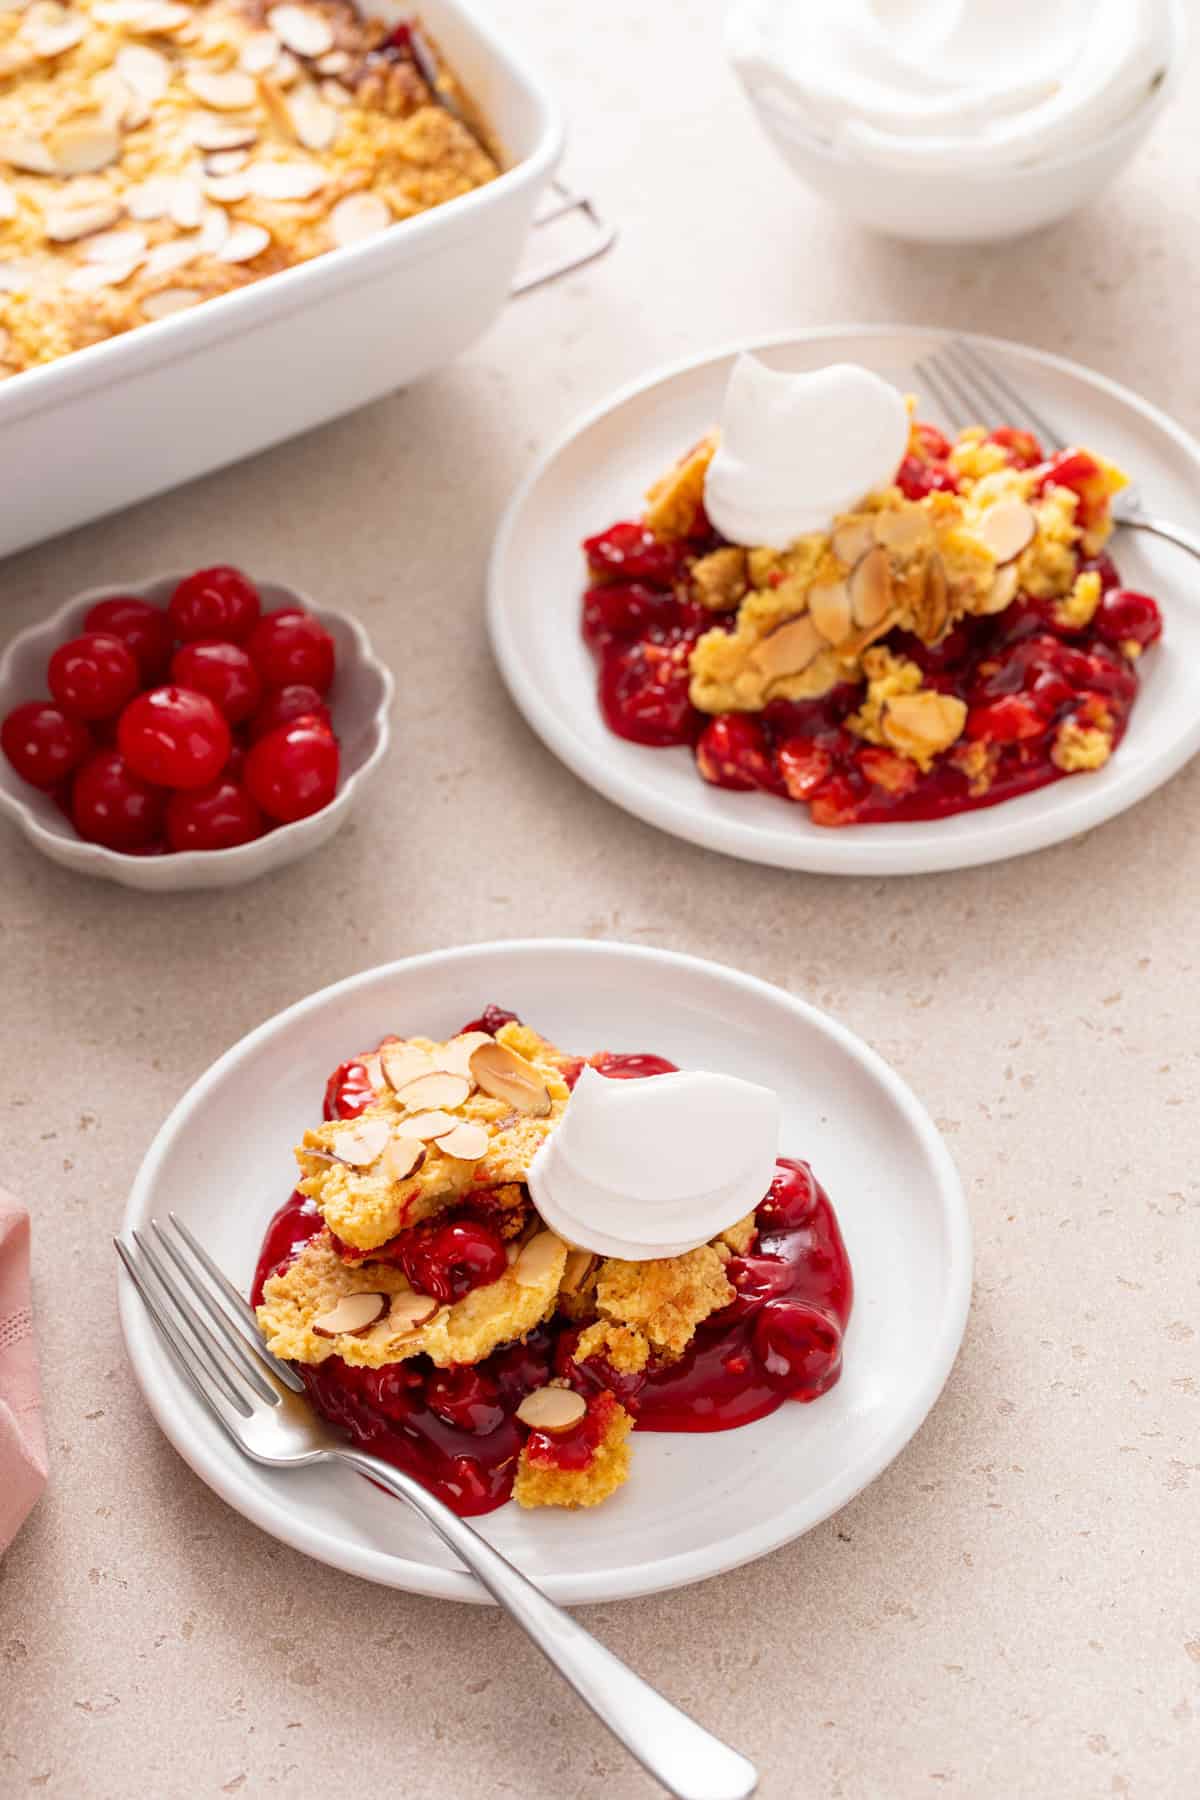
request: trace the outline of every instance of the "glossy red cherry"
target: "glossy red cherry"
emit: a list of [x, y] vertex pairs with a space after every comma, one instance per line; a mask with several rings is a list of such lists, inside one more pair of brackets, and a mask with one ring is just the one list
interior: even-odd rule
[[143, 684], [157, 682], [165, 676], [169, 664], [175, 633], [167, 613], [159, 607], [132, 596], [118, 596], [98, 602], [90, 609], [84, 621], [86, 630], [103, 632], [122, 640], [135, 657]]
[[1104, 592], [1094, 620], [1095, 631], [1101, 639], [1117, 648], [1131, 642], [1143, 649], [1160, 639], [1162, 631], [1162, 617], [1156, 601], [1149, 595], [1117, 586]]
[[306, 683], [293, 683], [267, 693], [249, 723], [248, 731], [252, 742], [299, 717], [310, 714], [332, 729], [332, 722], [329, 710], [315, 689]]
[[0, 730], [0, 744], [8, 761], [21, 778], [39, 788], [50, 789], [63, 780], [82, 762], [92, 748], [92, 740], [86, 726], [51, 702], [38, 700], [25, 703], [13, 709], [6, 717]]
[[219, 638], [241, 643], [249, 637], [260, 617], [261, 603], [257, 588], [241, 571], [227, 564], [195, 571], [178, 584], [169, 602], [168, 613], [176, 635], [182, 641]]
[[484, 1435], [496, 1429], [505, 1416], [497, 1385], [475, 1366], [462, 1364], [435, 1370], [428, 1378], [425, 1397], [429, 1408], [448, 1424], [476, 1435]]
[[261, 737], [249, 751], [244, 770], [246, 788], [265, 814], [279, 822], [293, 822], [319, 811], [330, 802], [336, 793], [339, 765], [339, 751], [336, 738], [318, 719], [306, 715]]
[[669, 588], [682, 569], [687, 550], [686, 544], [680, 540], [667, 542], [659, 539], [641, 523], [625, 521], [615, 524], [606, 531], [584, 540], [583, 548], [590, 567], [595, 574], [630, 581], [641, 581], [660, 588]]
[[305, 683], [324, 696], [332, 682], [335, 670], [336, 654], [333, 638], [316, 619], [295, 609], [284, 609], [265, 615], [256, 625], [245, 646], [267, 688]]
[[142, 852], [156, 843], [161, 836], [168, 794], [140, 778], [117, 750], [106, 749], [96, 752], [77, 772], [72, 790], [72, 821], [80, 837], [114, 850], [130, 853]]
[[794, 1230], [808, 1223], [814, 1213], [821, 1190], [808, 1164], [800, 1160], [779, 1158], [777, 1162], [775, 1175], [766, 1195], [755, 1211], [759, 1229], [764, 1232]]
[[52, 695], [64, 712], [82, 720], [99, 720], [115, 716], [138, 689], [139, 673], [137, 661], [129, 648], [122, 640], [107, 633], [89, 632], [63, 643], [53, 653], [48, 664], [48, 682]]
[[603, 652], [601, 661], [600, 702], [606, 721], [617, 734], [639, 743], [664, 746], [691, 743], [698, 717], [690, 703], [690, 655], [694, 640], [686, 635], [673, 642], [619, 641]]
[[776, 754], [776, 763], [785, 791], [790, 799], [803, 802], [809, 800], [830, 773], [833, 765], [831, 752], [809, 739], [797, 737], [787, 739], [779, 744]]
[[208, 696], [175, 686], [164, 686], [141, 694], [125, 708], [118, 725], [118, 747], [133, 771], [144, 779], [167, 787], [186, 789], [203, 787], [217, 778], [228, 760], [232, 745], [229, 726], [215, 703]]
[[775, 1299], [763, 1306], [754, 1323], [753, 1348], [768, 1380], [796, 1399], [811, 1400], [825, 1391], [839, 1375], [841, 1358], [841, 1332], [836, 1322], [824, 1311], [800, 1301]]
[[711, 784], [734, 790], [773, 789], [778, 785], [764, 734], [757, 720], [748, 715], [735, 713], [715, 716], [704, 729], [695, 747], [696, 764], [703, 779]]
[[475, 1287], [490, 1285], [504, 1274], [508, 1266], [504, 1243], [496, 1232], [476, 1219], [463, 1218], [423, 1231], [416, 1228], [400, 1250], [401, 1262], [412, 1285], [444, 1303], [451, 1303], [462, 1298]]
[[669, 626], [677, 622], [678, 605], [673, 596], [639, 583], [615, 583], [590, 589], [584, 597], [583, 636], [587, 643], [595, 647], [613, 638], [642, 636], [655, 624]]
[[1029, 431], [1007, 426], [1000, 426], [990, 434], [990, 441], [999, 445], [1007, 451], [1011, 465], [1023, 469], [1032, 467], [1043, 461], [1044, 453], [1038, 439]]
[[958, 481], [952, 470], [940, 462], [926, 462], [912, 455], [907, 455], [900, 464], [895, 479], [905, 497], [911, 500], [918, 500], [935, 491], [958, 492]]
[[970, 709], [964, 733], [969, 740], [1000, 744], [1016, 743], [1041, 736], [1047, 728], [1047, 719], [1030, 698], [1015, 694], [1004, 696], [984, 706]]
[[185, 644], [175, 653], [170, 666], [171, 681], [177, 685], [208, 696], [231, 724], [241, 723], [256, 711], [262, 696], [262, 683], [255, 667], [245, 650], [238, 645], [224, 640], [197, 640]]
[[166, 811], [166, 833], [169, 846], [176, 851], [210, 851], [230, 848], [250, 841], [263, 834], [264, 824], [260, 810], [242, 786], [224, 775], [204, 787], [173, 792]]

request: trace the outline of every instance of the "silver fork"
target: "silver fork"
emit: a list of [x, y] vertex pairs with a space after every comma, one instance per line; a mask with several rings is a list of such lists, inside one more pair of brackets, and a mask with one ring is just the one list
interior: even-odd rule
[[645, 1768], [676, 1800], [744, 1800], [757, 1789], [757, 1771], [747, 1759], [702, 1728], [630, 1669], [549, 1598], [461, 1518], [400, 1469], [346, 1444], [310, 1409], [299, 1376], [264, 1347], [253, 1310], [182, 1221], [170, 1213], [170, 1232], [151, 1219], [149, 1235], [131, 1231], [132, 1244], [113, 1239], [120, 1259], [180, 1371], [236, 1447], [251, 1460], [274, 1469], [294, 1469], [333, 1461], [365, 1474], [417, 1511], [521, 1628], [581, 1698]]
[[[991, 421], [1013, 424], [1031, 430], [1047, 448], [1058, 452], [1069, 447], [1062, 435], [972, 343], [962, 338], [953, 338], [913, 366], [918, 379], [937, 401], [946, 419], [957, 430]], [[1115, 496], [1111, 513], [1116, 524], [1157, 535], [1200, 559], [1200, 538], [1147, 512], [1137, 488], [1131, 485]]]

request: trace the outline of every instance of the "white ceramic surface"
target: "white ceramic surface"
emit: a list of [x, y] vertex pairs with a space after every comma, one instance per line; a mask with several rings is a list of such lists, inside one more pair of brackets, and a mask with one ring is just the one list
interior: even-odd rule
[[890, 236], [928, 242], [987, 242], [1017, 237], [1056, 222], [1099, 194], [1138, 150], [1176, 86], [1188, 45], [1183, 0], [1176, 0], [1173, 10], [1175, 52], [1165, 80], [1116, 128], [1072, 152], [1016, 167], [975, 170], [956, 168], [915, 171], [850, 155], [817, 136], [809, 127], [807, 106], [762, 38], [756, 0], [737, 0], [727, 18], [726, 50], [764, 132], [788, 166], [815, 191], [864, 226]]
[[[331, 804], [308, 818], [278, 828], [249, 843], [225, 850], [153, 856], [126, 855], [82, 840], [51, 798], [20, 779], [5, 757], [0, 756], [0, 808], [38, 849], [64, 867], [144, 891], [161, 892], [225, 887], [240, 884], [297, 860], [327, 841], [345, 821], [364, 786], [384, 758], [390, 739], [389, 710], [395, 686], [389, 669], [375, 656], [363, 627], [349, 615], [317, 605], [299, 589], [268, 581], [256, 581], [266, 610], [294, 604], [313, 614], [334, 637], [338, 667], [329, 699], [333, 722], [340, 741], [339, 787]], [[46, 695], [46, 667], [53, 649], [80, 631], [89, 608], [105, 598], [131, 595], [164, 605], [186, 570], [128, 583], [108, 583], [75, 596], [45, 620], [15, 637], [0, 658], [0, 719], [17, 704]]]
[[[0, 522], [0, 555], [186, 481], [386, 394], [446, 363], [482, 333], [505, 303], [539, 197], [561, 156], [563, 129], [558, 110], [537, 77], [490, 26], [459, 0], [423, 0], [422, 18], [505, 147], [510, 166], [496, 181], [373, 237], [0, 383], [0, 453], [5, 469], [5, 504]], [[385, 19], [404, 15], [394, 0], [381, 0], [372, 9]]]
[[[497, 533], [489, 576], [489, 622], [494, 650], [509, 690], [535, 731], [578, 776], [637, 816], [691, 842], [761, 863], [832, 874], [871, 875], [924, 873], [997, 861], [1068, 839], [1118, 814], [1164, 782], [1200, 749], [1200, 613], [1196, 564], [1184, 552], [1142, 534], [1119, 532], [1112, 546], [1127, 585], [1156, 594], [1164, 608], [1165, 638], [1140, 664], [1142, 688], [1126, 738], [1108, 766], [993, 807], [943, 820], [823, 829], [812, 825], [805, 809], [764, 794], [726, 792], [703, 783], [687, 749], [655, 750], [623, 741], [606, 730], [597, 705], [594, 663], [579, 633], [580, 598], [586, 581], [580, 539], [638, 511], [646, 486], [717, 420], [729, 368], [740, 350], [752, 350], [777, 369], [810, 370], [835, 361], [859, 361], [907, 390], [914, 387], [913, 365], [948, 335], [934, 330], [885, 326], [830, 328], [737, 345], [647, 376], [586, 416], [544, 455], [511, 501]], [[1066, 435], [1092, 445], [1132, 473], [1153, 513], [1200, 530], [1200, 447], [1173, 421], [1128, 390], [1071, 362], [1000, 339], [973, 339]], [[936, 420], [937, 408], [922, 398], [920, 412]]]
[[[134, 1184], [124, 1220], [128, 1229], [173, 1209], [191, 1226], [233, 1278], [248, 1287], [267, 1219], [292, 1186], [291, 1146], [319, 1113], [325, 1077], [345, 1056], [393, 1030], [449, 1035], [490, 1001], [511, 1007], [566, 1047], [657, 1051], [684, 1065], [714, 1067], [777, 1087], [783, 1105], [782, 1149], [809, 1158], [834, 1200], [854, 1269], [857, 1290], [840, 1383], [812, 1406], [791, 1405], [743, 1430], [709, 1435], [638, 1434], [631, 1480], [610, 1502], [581, 1514], [503, 1508], [476, 1522], [487, 1536], [561, 1602], [617, 1599], [689, 1583], [757, 1557], [813, 1527], [880, 1473], [915, 1432], [945, 1383], [964, 1329], [971, 1283], [970, 1227], [961, 1184], [945, 1147], [921, 1105], [882, 1060], [843, 1027], [784, 991], [720, 965], [652, 949], [605, 942], [550, 940], [478, 945], [419, 957], [366, 972], [323, 990], [257, 1028], [210, 1068], [179, 1103], [154, 1140]], [[231, 1504], [271, 1534], [327, 1563], [384, 1584], [470, 1602], [484, 1598], [420, 1522], [368, 1482], [329, 1467], [285, 1476], [243, 1462], [172, 1367], [135, 1293], [121, 1281], [120, 1318], [137, 1377], [161, 1427], [195, 1471]]]

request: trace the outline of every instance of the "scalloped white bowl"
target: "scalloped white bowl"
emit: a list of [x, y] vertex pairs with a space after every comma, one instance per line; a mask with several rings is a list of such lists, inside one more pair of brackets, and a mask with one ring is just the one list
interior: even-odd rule
[[[224, 850], [138, 857], [83, 841], [50, 797], [22, 781], [4, 757], [0, 757], [0, 808], [40, 851], [64, 867], [144, 891], [163, 892], [225, 887], [249, 881], [303, 857], [326, 842], [345, 822], [362, 789], [384, 758], [391, 737], [388, 716], [394, 689], [391, 673], [375, 654], [361, 625], [348, 615], [316, 605], [304, 592], [288, 585], [255, 579], [266, 611], [293, 603], [312, 613], [334, 637], [338, 668], [330, 705], [342, 755], [338, 789], [330, 805], [308, 818], [278, 827], [253, 842]], [[81, 630], [86, 612], [100, 600], [121, 595], [163, 604], [188, 570], [130, 582], [110, 582], [76, 595], [45, 620], [15, 636], [0, 659], [0, 718], [21, 702], [46, 695], [46, 664], [55, 647]]]

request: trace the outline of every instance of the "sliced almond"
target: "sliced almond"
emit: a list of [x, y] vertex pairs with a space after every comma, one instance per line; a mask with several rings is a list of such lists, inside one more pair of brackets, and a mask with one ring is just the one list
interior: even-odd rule
[[351, 66], [351, 57], [345, 50], [332, 50], [317, 61], [317, 69], [322, 75], [333, 76], [340, 75], [348, 71]]
[[551, 1096], [536, 1068], [524, 1058], [493, 1039], [475, 1048], [468, 1059], [471, 1076], [483, 1091], [513, 1107], [520, 1114], [537, 1117], [546, 1116], [551, 1110]]
[[239, 173], [222, 175], [211, 175], [206, 178], [204, 185], [204, 193], [209, 199], [222, 205], [236, 204], [247, 198], [250, 192], [250, 186], [244, 175]]
[[432, 1060], [428, 1053], [419, 1047], [402, 1042], [383, 1045], [378, 1053], [381, 1071], [385, 1081], [394, 1089], [400, 1088], [420, 1075], [432, 1072], [433, 1066]]
[[1015, 562], [1010, 562], [998, 570], [981, 610], [984, 615], [991, 615], [1005, 611], [1012, 603], [1018, 593], [1020, 582], [1019, 572]]
[[777, 627], [759, 642], [750, 654], [749, 662], [770, 682], [802, 673], [827, 646], [812, 618], [804, 614]]
[[339, 1161], [355, 1167], [368, 1167], [378, 1161], [392, 1135], [387, 1120], [376, 1118], [361, 1120], [338, 1131], [331, 1144], [332, 1151]]
[[324, 16], [297, 5], [283, 4], [271, 8], [267, 14], [267, 24], [284, 45], [298, 56], [309, 58], [320, 57], [332, 50], [334, 42], [333, 31]]
[[132, 185], [125, 190], [122, 197], [126, 209], [131, 217], [140, 221], [153, 221], [168, 215], [177, 185], [173, 177], [151, 177], [145, 182]]
[[925, 749], [935, 752], [949, 746], [961, 733], [966, 713], [965, 704], [955, 696], [942, 694], [933, 690], [924, 690], [917, 693], [896, 696], [884, 702], [881, 712], [882, 736], [903, 749], [907, 742], [914, 742]]
[[181, 178], [175, 184], [169, 208], [169, 217], [180, 230], [189, 231], [197, 229], [200, 225], [204, 214], [205, 200], [202, 187], [199, 182]]
[[587, 1413], [586, 1403], [580, 1395], [570, 1388], [544, 1387], [527, 1394], [517, 1409], [515, 1417], [532, 1429], [554, 1435], [567, 1432], [580, 1423]]
[[206, 154], [250, 148], [256, 143], [258, 136], [257, 126], [248, 122], [235, 124], [199, 114], [190, 126], [190, 137], [195, 146]]
[[90, 206], [81, 206], [47, 214], [44, 227], [47, 238], [53, 242], [70, 242], [106, 229], [120, 217], [121, 209], [116, 203], [101, 202]]
[[199, 253], [199, 245], [197, 240], [172, 239], [152, 246], [145, 255], [145, 268], [147, 275], [153, 278], [163, 275], [194, 261]]
[[56, 161], [41, 140], [33, 136], [17, 135], [0, 138], [0, 159], [13, 167], [26, 172], [48, 175], [56, 173]]
[[115, 126], [104, 120], [98, 113], [89, 119], [85, 118], [67, 124], [48, 136], [47, 145], [54, 159], [56, 172], [62, 175], [74, 175], [91, 173], [109, 166], [119, 155], [121, 144], [120, 134]]
[[875, 515], [873, 523], [874, 538], [880, 545], [901, 556], [908, 556], [927, 546], [932, 540], [932, 525], [926, 512], [916, 502], [896, 509], [883, 510]]
[[837, 644], [849, 635], [851, 627], [851, 616], [849, 590], [846, 581], [813, 584], [808, 593], [808, 605], [809, 615], [821, 636], [830, 643]]
[[589, 1276], [598, 1259], [593, 1253], [580, 1249], [572, 1249], [568, 1253], [560, 1286], [561, 1290], [569, 1294], [578, 1293]]
[[390, 1297], [385, 1293], [374, 1291], [354, 1293], [344, 1296], [328, 1311], [312, 1321], [311, 1329], [315, 1335], [328, 1339], [348, 1335], [360, 1335], [377, 1322], [388, 1309]]
[[124, 45], [117, 52], [114, 63], [117, 74], [133, 92], [147, 102], [153, 102], [165, 92], [171, 80], [171, 66], [166, 57], [153, 49], [142, 45]]
[[256, 80], [241, 70], [215, 71], [201, 65], [185, 70], [183, 78], [185, 86], [203, 104], [220, 112], [245, 110], [254, 106], [258, 98]]
[[297, 90], [291, 101], [291, 119], [295, 136], [304, 147], [315, 152], [325, 151], [334, 143], [340, 128], [338, 113], [324, 101], [311, 86], [306, 85]]
[[511, 1271], [519, 1285], [534, 1287], [542, 1285], [551, 1273], [564, 1247], [561, 1239], [552, 1231], [544, 1230], [535, 1234], [522, 1248]]
[[471, 1032], [452, 1039], [435, 1056], [436, 1068], [471, 1079], [470, 1068], [470, 1058], [477, 1047], [494, 1041], [489, 1034], [482, 1032]]
[[402, 1126], [405, 1136], [424, 1141], [439, 1140], [452, 1133], [461, 1122], [455, 1116], [437, 1109], [405, 1115]]
[[462, 1105], [470, 1096], [472, 1084], [470, 1078], [436, 1070], [418, 1076], [406, 1082], [396, 1092], [397, 1101], [407, 1109], [416, 1112], [432, 1109], [454, 1109]]
[[233, 149], [208, 154], [205, 159], [205, 171], [210, 177], [222, 178], [241, 171], [248, 161], [248, 151], [244, 149]]
[[354, 104], [354, 98], [350, 91], [340, 82], [334, 79], [325, 79], [321, 81], [319, 90], [323, 99], [331, 106], [339, 110], [346, 109]]
[[118, 286], [130, 277], [140, 265], [140, 257], [120, 262], [112, 261], [85, 263], [71, 270], [65, 279], [66, 285], [76, 292], [95, 292], [104, 287]]
[[983, 513], [978, 526], [979, 535], [992, 551], [999, 566], [1017, 559], [1034, 539], [1037, 529], [1037, 520], [1032, 508], [1022, 500], [1014, 498], [1000, 501]]
[[97, 0], [92, 9], [92, 16], [100, 23], [127, 27], [131, 32], [152, 35], [172, 33], [188, 22], [191, 16], [190, 9], [184, 5], [172, 4], [170, 0]]
[[872, 520], [868, 518], [856, 518], [848, 521], [836, 527], [832, 534], [831, 543], [834, 553], [843, 564], [851, 568], [862, 558], [873, 545], [875, 540]]
[[202, 300], [203, 296], [199, 291], [183, 288], [163, 289], [141, 300], [141, 310], [148, 320], [157, 320], [191, 307]]
[[260, 255], [271, 243], [270, 233], [263, 227], [253, 224], [239, 224], [232, 229], [221, 248], [216, 254], [218, 260], [228, 263], [248, 262]]
[[930, 557], [926, 566], [923, 590], [918, 610], [917, 628], [921, 636], [929, 643], [942, 633], [949, 611], [949, 587], [944, 560], [936, 550]]
[[329, 216], [329, 228], [335, 244], [344, 246], [376, 234], [391, 224], [391, 213], [385, 201], [375, 193], [361, 192], [346, 196], [333, 207]]
[[849, 590], [852, 614], [855, 622], [862, 629], [873, 630], [883, 622], [892, 607], [892, 579], [888, 552], [881, 546], [875, 546], [856, 564], [849, 578]]
[[7, 183], [0, 181], [0, 220], [5, 221], [12, 219], [15, 215], [17, 210], [17, 196]]
[[381, 1170], [390, 1182], [404, 1181], [417, 1173], [425, 1160], [426, 1152], [423, 1145], [415, 1136], [391, 1136], [384, 1150], [381, 1160]]
[[439, 1302], [432, 1297], [415, 1291], [398, 1294], [393, 1298], [387, 1324], [397, 1333], [406, 1333], [416, 1330], [431, 1320], [439, 1309]]
[[0, 266], [0, 292], [18, 292], [28, 285], [29, 277], [27, 273], [21, 270], [20, 266], [11, 262], [2, 262]]
[[238, 58], [239, 67], [248, 74], [257, 75], [267, 72], [276, 62], [280, 48], [279, 40], [272, 31], [257, 31], [251, 33], [245, 40]]
[[75, 47], [84, 39], [87, 21], [80, 15], [68, 12], [56, 6], [30, 11], [23, 29], [22, 35], [38, 57], [49, 60], [55, 58]]
[[489, 1144], [489, 1134], [484, 1126], [474, 1121], [457, 1122], [451, 1132], [439, 1138], [438, 1147], [444, 1154], [460, 1160], [476, 1162], [486, 1155]]
[[135, 229], [119, 229], [100, 233], [91, 237], [85, 246], [84, 255], [87, 262], [100, 263], [122, 263], [129, 262], [134, 265], [140, 261], [146, 250], [145, 233]]
[[327, 172], [315, 164], [296, 162], [259, 162], [250, 166], [247, 172], [252, 191], [264, 198], [278, 200], [300, 200], [309, 198], [327, 184]]

